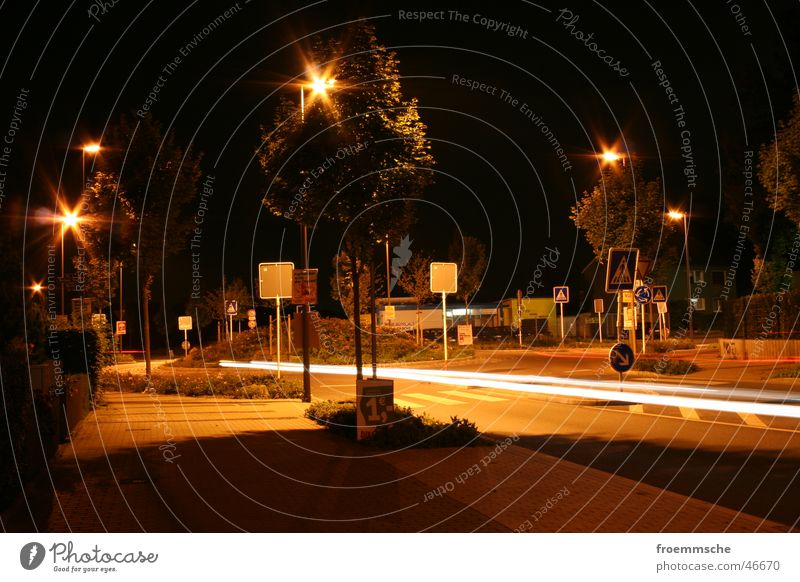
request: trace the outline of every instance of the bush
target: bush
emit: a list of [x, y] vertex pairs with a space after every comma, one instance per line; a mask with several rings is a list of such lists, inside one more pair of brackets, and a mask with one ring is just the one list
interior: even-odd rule
[[[378, 426], [372, 439], [362, 442], [384, 448], [406, 448], [410, 447], [427, 448], [474, 446], [483, 443], [475, 423], [452, 416], [449, 423], [437, 421], [426, 415], [417, 415], [409, 408], [396, 408], [385, 424]], [[356, 412], [355, 403], [351, 401], [327, 401], [314, 402], [307, 408], [305, 416], [335, 433], [355, 440], [356, 436]]]
[[696, 347], [696, 345], [693, 341], [686, 338], [681, 339], [672, 339], [651, 341], [647, 343], [648, 348], [658, 353], [665, 353], [673, 350], [682, 349], [692, 349]]
[[643, 359], [639, 358], [634, 364], [633, 369], [637, 371], [645, 371], [665, 375], [683, 375], [692, 373], [698, 371], [699, 367], [692, 362], [684, 360], [678, 360], [661, 358], [657, 359]]
[[[297, 381], [283, 379], [279, 380], [271, 376], [252, 376], [240, 377], [235, 374], [220, 374], [213, 376], [195, 376], [160, 374], [151, 376], [150, 387], [160, 394], [179, 394], [185, 396], [214, 396], [244, 399], [264, 399], [301, 398], [303, 393], [302, 385]], [[149, 387], [144, 375], [118, 374], [112, 369], [104, 369], [100, 376], [99, 387], [103, 390], [129, 392], [142, 392]]]
[[790, 366], [792, 367], [781, 368], [776, 370], [771, 374], [770, 378], [796, 378], [800, 377], [800, 365]]

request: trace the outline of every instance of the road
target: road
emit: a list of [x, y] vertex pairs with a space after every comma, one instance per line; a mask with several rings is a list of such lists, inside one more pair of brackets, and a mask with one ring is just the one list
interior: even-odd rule
[[[800, 423], [799, 419], [651, 404], [633, 404], [615, 399], [613, 391], [604, 399], [550, 397], [512, 389], [504, 390], [449, 384], [447, 380], [431, 381], [400, 379], [395, 381], [395, 403], [446, 421], [453, 415], [470, 419], [486, 434], [495, 436], [518, 435], [520, 445], [591, 467], [796, 527], [800, 526]], [[449, 369], [518, 374], [544, 374], [569, 378], [612, 380], [617, 376], [606, 366], [601, 354], [493, 353], [491, 357], [452, 363]], [[775, 363], [716, 362], [705, 374], [673, 379], [675, 386], [685, 383], [749, 390], [765, 387], [763, 378]], [[313, 374], [312, 392], [315, 399], [352, 399], [356, 395], [352, 376]], [[793, 393], [795, 384], [786, 381], [770, 382], [770, 388]], [[192, 369], [180, 373], [205, 374], [208, 370]], [[288, 373], [286, 377], [300, 378], [300, 374]]]

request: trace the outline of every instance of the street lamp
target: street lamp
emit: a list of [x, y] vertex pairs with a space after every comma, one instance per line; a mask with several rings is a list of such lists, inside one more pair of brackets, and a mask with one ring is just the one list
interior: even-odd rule
[[100, 145], [96, 143], [90, 143], [85, 145], [81, 148], [82, 158], [82, 178], [81, 193], [85, 188], [85, 156], [87, 153], [92, 155], [96, 155], [101, 149]]
[[[303, 380], [304, 393], [303, 402], [311, 402], [310, 355], [310, 303], [303, 303], [302, 320]], [[326, 80], [317, 77], [309, 84], [300, 86], [301, 122], [305, 123], [305, 90], [307, 86], [311, 89], [313, 95], [318, 93], [325, 95], [328, 89], [334, 85], [335, 81], [332, 77]], [[302, 223], [302, 255], [303, 267], [306, 273], [309, 268], [308, 231], [307, 225]], [[280, 334], [280, 321], [278, 327]]]
[[691, 273], [689, 249], [688, 232], [687, 213], [671, 210], [666, 214], [670, 219], [683, 222], [684, 239], [686, 278], [688, 305], [687, 309], [688, 321], [688, 334], [690, 339], [693, 338], [693, 314], [691, 277]]
[[74, 230], [77, 226], [80, 220], [80, 218], [76, 211], [66, 211], [58, 220], [61, 224], [60, 242], [61, 244], [61, 287], [60, 291], [61, 297], [61, 315], [66, 315], [65, 302], [65, 250], [64, 252], [65, 241], [64, 237], [66, 230]]

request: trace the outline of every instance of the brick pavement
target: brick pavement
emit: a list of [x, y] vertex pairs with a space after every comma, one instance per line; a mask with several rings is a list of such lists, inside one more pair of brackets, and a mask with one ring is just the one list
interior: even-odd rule
[[69, 444], [61, 447], [55, 466], [56, 498], [46, 531], [202, 531], [393, 532], [436, 531], [786, 531], [783, 526], [512, 445], [487, 460], [493, 448], [386, 451], [371, 449], [330, 434], [303, 416], [304, 404], [288, 401], [252, 401], [139, 394], [106, 394], [107, 405], [88, 415]]

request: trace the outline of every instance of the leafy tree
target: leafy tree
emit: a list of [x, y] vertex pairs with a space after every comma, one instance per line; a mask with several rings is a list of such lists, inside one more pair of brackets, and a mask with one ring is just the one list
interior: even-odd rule
[[398, 285], [407, 293], [416, 300], [416, 340], [418, 345], [422, 343], [421, 322], [421, 304], [434, 295], [430, 290], [430, 265], [431, 261], [430, 257], [420, 254], [414, 254], [402, 271], [398, 280]]
[[134, 123], [124, 114], [116, 125], [110, 126], [103, 138], [104, 149], [97, 162], [98, 168], [88, 188], [92, 211], [98, 219], [82, 223], [90, 251], [94, 255], [135, 262], [140, 282], [144, 347], [147, 375], [151, 373], [150, 332], [150, 303], [154, 281], [161, 270], [164, 259], [181, 251], [193, 224], [183, 215], [196, 194], [200, 173], [200, 156], [195, 156], [189, 147], [185, 149], [178, 145], [173, 130], [164, 134], [159, 124], [149, 116]]
[[[378, 42], [373, 26], [364, 19], [348, 25], [340, 38], [316, 38], [311, 56], [326, 76], [336, 81], [325, 96], [310, 93], [304, 112], [286, 99], [280, 102], [271, 128], [263, 128], [259, 160], [268, 182], [263, 204], [274, 214], [310, 226], [320, 221], [343, 231], [343, 247], [352, 274], [354, 313], [360, 313], [362, 266], [373, 262], [377, 241], [388, 235], [395, 239], [406, 233], [413, 218], [409, 201], [421, 196], [424, 188], [432, 181], [433, 160], [423, 124], [418, 113], [416, 100], [402, 98], [397, 56]], [[362, 361], [361, 336], [355, 333], [356, 362], [360, 378]]]
[[197, 309], [198, 319], [198, 325], [204, 327], [216, 321], [223, 322], [229, 318], [225, 309], [226, 301], [236, 300], [238, 309], [235, 319], [253, 304], [253, 296], [250, 290], [246, 286], [241, 278], [234, 278], [231, 282], [221, 287], [207, 292], [203, 295], [202, 300], [194, 304]]
[[768, 198], [773, 209], [777, 211], [783, 211], [788, 218], [796, 225], [800, 226], [800, 96], [795, 95], [792, 109], [788, 120], [780, 122], [776, 136], [770, 144], [761, 147], [759, 154], [759, 178], [764, 188], [771, 194]]
[[458, 296], [463, 299], [468, 314], [470, 300], [478, 290], [482, 281], [487, 264], [486, 246], [477, 238], [470, 236], [466, 236], [461, 240], [455, 240], [451, 245], [449, 251], [450, 260], [458, 264]]
[[592, 248], [596, 258], [601, 264], [605, 262], [610, 247], [638, 247], [645, 256], [654, 256], [662, 233], [665, 207], [660, 179], [645, 180], [642, 163], [634, 160], [629, 165], [604, 172], [596, 186], [589, 192], [584, 192], [583, 196], [571, 210], [571, 218], [579, 229], [583, 230], [587, 241]]
[[[351, 263], [346, 253], [342, 252], [333, 259], [332, 263], [334, 270], [330, 280], [331, 296], [334, 300], [339, 302], [346, 315], [358, 324], [358, 320], [354, 317], [354, 280]], [[369, 313], [371, 278], [371, 269], [358, 259], [356, 263], [360, 271], [359, 275], [361, 284], [359, 290], [359, 304], [360, 314]], [[376, 285], [380, 285], [382, 281], [376, 274]]]

